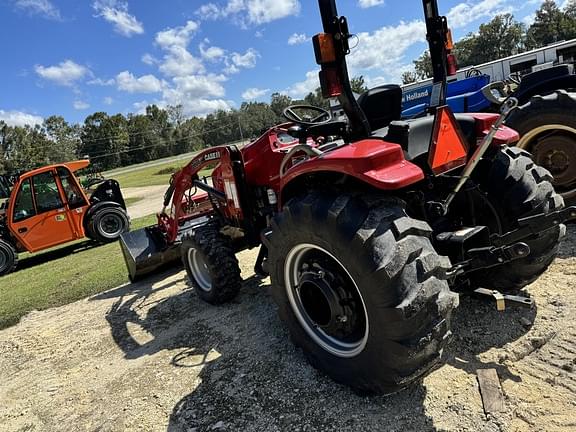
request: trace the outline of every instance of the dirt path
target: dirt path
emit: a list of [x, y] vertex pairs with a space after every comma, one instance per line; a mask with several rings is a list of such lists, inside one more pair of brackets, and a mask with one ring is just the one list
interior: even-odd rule
[[157, 213], [161, 210], [164, 194], [168, 186], [164, 185], [157, 185], [155, 186], [124, 188], [122, 191], [125, 199], [134, 198], [140, 198], [142, 199], [128, 206], [128, 212], [131, 218], [134, 219]]
[[[10, 431], [202, 431], [206, 430], [271, 431], [359, 431], [417, 431], [440, 430], [481, 431], [576, 431], [576, 294], [576, 228], [571, 226], [568, 240], [563, 245], [561, 255], [551, 269], [527, 290], [537, 299], [538, 310], [515, 309], [498, 314], [491, 305], [469, 298], [463, 299], [454, 322], [455, 338], [446, 355], [446, 364], [418, 385], [390, 397], [359, 397], [311, 368], [298, 350], [294, 349], [278, 319], [268, 291], [269, 281], [247, 280], [237, 302], [217, 309], [201, 302], [187, 285], [183, 272], [161, 275], [155, 281], [122, 287], [70, 305], [28, 315], [17, 326], [0, 331], [0, 429]], [[495, 417], [484, 415], [476, 378], [477, 368], [497, 368], [506, 398], [506, 412]], [[255, 251], [241, 254], [244, 278], [250, 278]]]

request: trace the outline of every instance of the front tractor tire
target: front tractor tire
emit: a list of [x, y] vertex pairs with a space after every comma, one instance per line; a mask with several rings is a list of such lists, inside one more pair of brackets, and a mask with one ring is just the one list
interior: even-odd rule
[[421, 378], [437, 364], [449, 339], [451, 311], [458, 305], [458, 296], [451, 292], [445, 278], [445, 270], [451, 266], [449, 260], [436, 254], [430, 242], [431, 230], [427, 223], [407, 217], [399, 200], [355, 197], [350, 195], [330, 196], [314, 193], [304, 197], [292, 199], [275, 219], [269, 247], [273, 297], [278, 306], [280, 318], [287, 324], [292, 340], [301, 348], [311, 364], [337, 381], [363, 393], [380, 394], [394, 393]]
[[532, 97], [528, 102], [511, 113], [505, 124], [520, 133], [520, 140], [517, 145], [521, 148], [530, 152], [535, 163], [550, 171], [553, 176], [553, 185], [569, 205], [576, 204], [576, 115], [576, 93], [560, 90], [548, 95]]
[[127, 213], [123, 208], [113, 207], [107, 207], [95, 212], [92, 216], [87, 225], [87, 230], [86, 234], [88, 238], [95, 240], [100, 243], [109, 243], [118, 240], [122, 233], [129, 231], [130, 223]]
[[[519, 219], [543, 213], [546, 214], [564, 208], [563, 198], [556, 193], [551, 183], [552, 177], [548, 171], [533, 162], [529, 153], [519, 148], [504, 146], [486, 157], [478, 167], [475, 176], [475, 180], [490, 203], [493, 210], [496, 214], [497, 223], [486, 223], [493, 233], [504, 234], [517, 228]], [[503, 291], [516, 291], [533, 282], [546, 270], [556, 257], [560, 242], [566, 231], [565, 225], [557, 225], [523, 241], [530, 247], [530, 253], [527, 257], [485, 270], [481, 270], [471, 274], [472, 287], [485, 287]]]
[[18, 256], [17, 252], [13, 246], [9, 243], [1, 239], [0, 240], [0, 276], [6, 275], [14, 270], [17, 264], [18, 260]]
[[210, 304], [218, 305], [230, 302], [238, 295], [242, 282], [239, 265], [230, 239], [219, 232], [216, 226], [208, 225], [197, 229], [184, 237], [181, 247], [181, 257], [190, 281], [200, 298]]

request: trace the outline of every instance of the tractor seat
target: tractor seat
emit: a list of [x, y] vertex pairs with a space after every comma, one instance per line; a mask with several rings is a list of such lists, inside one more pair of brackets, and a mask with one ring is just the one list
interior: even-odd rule
[[399, 85], [385, 85], [368, 90], [358, 97], [358, 103], [365, 114], [372, 130], [376, 130], [386, 127], [393, 121], [401, 119], [402, 103], [402, 91]]
[[[388, 142], [400, 144], [404, 151], [407, 160], [413, 161], [423, 156], [428, 154], [433, 130], [434, 120], [434, 116], [428, 116], [407, 121], [392, 121], [389, 126], [373, 131], [372, 137], [382, 139]], [[455, 114], [456, 119], [461, 129], [469, 148], [475, 147], [477, 138], [475, 120], [471, 116], [460, 114]]]

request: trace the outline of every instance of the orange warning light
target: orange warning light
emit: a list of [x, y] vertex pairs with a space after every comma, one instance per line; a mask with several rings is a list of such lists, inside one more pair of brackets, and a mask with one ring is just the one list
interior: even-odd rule
[[438, 107], [435, 117], [431, 148], [429, 156], [429, 165], [435, 175], [444, 173], [460, 167], [466, 164], [467, 160], [468, 148], [460, 128], [452, 112], [447, 106]]

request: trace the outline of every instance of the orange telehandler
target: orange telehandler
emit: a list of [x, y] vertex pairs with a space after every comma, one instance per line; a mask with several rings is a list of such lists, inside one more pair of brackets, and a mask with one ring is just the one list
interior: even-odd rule
[[0, 176], [0, 276], [11, 272], [16, 267], [19, 252], [36, 252], [85, 237], [103, 243], [117, 240], [121, 234], [129, 229], [129, 221], [124, 200], [118, 182], [114, 180], [103, 180], [89, 197], [84, 190], [74, 173], [90, 164], [87, 159], [71, 162], [47, 166], [20, 174]]

